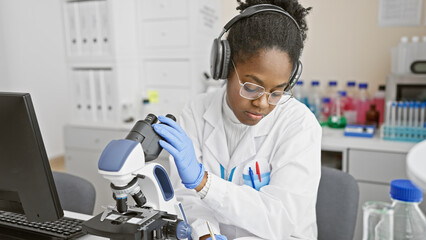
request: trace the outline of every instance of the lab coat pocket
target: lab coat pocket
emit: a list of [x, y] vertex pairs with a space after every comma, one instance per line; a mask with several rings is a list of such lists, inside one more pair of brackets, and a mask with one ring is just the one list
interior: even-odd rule
[[[252, 178], [250, 175], [244, 174], [243, 173], [244, 184], [249, 186], [252, 187], [258, 191], [260, 190], [260, 188], [264, 186], [269, 184], [270, 178], [270, 172], [265, 172], [267, 173], [262, 173], [260, 178], [259, 180], [259, 175], [255, 174], [252, 175]], [[254, 187], [253, 185], [254, 183]]]

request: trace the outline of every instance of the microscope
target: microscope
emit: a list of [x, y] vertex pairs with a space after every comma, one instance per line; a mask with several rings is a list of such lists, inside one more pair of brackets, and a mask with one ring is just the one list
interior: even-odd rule
[[[137, 122], [125, 139], [113, 140], [108, 144], [102, 153], [98, 165], [98, 172], [111, 183], [110, 185], [116, 205], [110, 206], [102, 213], [83, 223], [83, 231], [90, 234], [109, 238], [113, 240], [128, 240], [181, 239], [190, 239], [191, 228], [187, 221], [181, 204], [176, 201], [171, 183], [166, 170], [158, 163], [148, 163], [157, 158], [163, 148], [158, 143], [161, 138], [152, 128], [152, 124], [157, 123], [157, 117], [153, 114], [148, 114], [146, 118]], [[133, 198], [134, 204], [128, 203], [128, 197]], [[177, 121], [173, 115], [169, 114], [165, 116]]]

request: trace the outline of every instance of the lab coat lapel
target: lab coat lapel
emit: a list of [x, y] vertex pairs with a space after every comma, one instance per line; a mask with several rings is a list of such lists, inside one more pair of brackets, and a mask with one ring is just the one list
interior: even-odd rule
[[204, 135], [204, 146], [210, 154], [210, 156], [205, 152], [203, 157], [207, 159], [207, 158], [211, 157], [217, 160], [222, 166], [226, 167], [229, 162], [229, 151], [227, 146], [222, 117], [222, 105], [224, 90], [223, 88], [222, 94], [217, 94], [214, 98], [212, 102], [203, 116], [209, 125], [204, 130], [203, 137]]

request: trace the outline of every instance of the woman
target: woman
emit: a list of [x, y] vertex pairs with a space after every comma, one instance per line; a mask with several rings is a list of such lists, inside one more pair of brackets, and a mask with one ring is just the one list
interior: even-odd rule
[[[216, 38], [212, 53], [213, 65], [218, 58], [228, 59], [229, 63], [220, 64], [218, 72], [213, 66], [212, 74], [217, 78], [227, 77], [226, 85], [218, 91], [201, 95], [188, 104], [184, 109], [178, 124], [164, 117], [158, 117], [163, 124], [155, 124], [154, 129], [166, 140], [159, 143], [173, 156], [175, 164], [172, 164], [171, 175], [177, 197], [183, 204], [193, 231], [193, 239], [206, 239], [210, 236], [205, 221], [209, 221], [214, 233], [224, 235], [230, 239], [251, 236], [267, 239], [317, 239], [317, 230], [315, 209], [317, 192], [320, 176], [320, 152], [321, 128], [314, 116], [307, 107], [291, 97], [291, 87], [297, 80], [296, 72], [300, 72], [301, 65], [299, 59], [306, 34], [305, 16], [310, 9], [305, 9], [296, 1], [289, 0], [275, 1], [248, 0], [244, 3], [238, 0], [242, 16], [231, 24], [226, 43]], [[218, 49], [226, 54], [229, 49], [229, 57], [216, 55]], [[254, 11], [258, 11], [254, 14], [246, 14]], [[275, 5], [258, 5], [271, 3]], [[267, 9], [259, 11], [258, 7]]]

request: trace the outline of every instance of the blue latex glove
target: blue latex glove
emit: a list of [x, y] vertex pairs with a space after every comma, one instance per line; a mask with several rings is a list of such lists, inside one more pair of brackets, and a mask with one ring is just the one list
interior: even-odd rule
[[[227, 240], [227, 237], [223, 235], [215, 235], [216, 240]], [[206, 239], [208, 240], [212, 240], [212, 238], [210, 237], [208, 238]]]
[[186, 134], [182, 128], [176, 122], [169, 118], [162, 116], [158, 116], [158, 120], [165, 124], [153, 124], [154, 130], [162, 137], [167, 141], [161, 140], [160, 139], [159, 144], [171, 154], [174, 158], [175, 163], [180, 177], [182, 181], [186, 188], [193, 189], [197, 187], [201, 182], [204, 176], [205, 169], [203, 165], [197, 161], [195, 154], [194, 148], [191, 140]]

